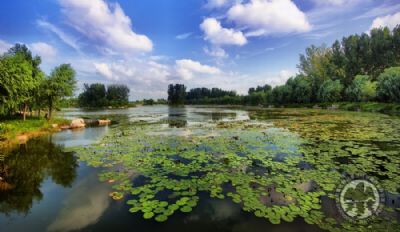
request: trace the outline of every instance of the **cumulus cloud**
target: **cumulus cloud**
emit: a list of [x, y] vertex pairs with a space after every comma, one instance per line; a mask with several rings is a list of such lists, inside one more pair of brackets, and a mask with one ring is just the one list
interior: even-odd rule
[[57, 49], [50, 45], [44, 42], [39, 42], [35, 43], [29, 44], [33, 52], [40, 56], [45, 60], [49, 60], [55, 57], [57, 53]]
[[268, 34], [279, 33], [306, 32], [311, 30], [311, 26], [305, 14], [290, 0], [251, 0], [250, 2], [243, 4], [237, 4], [230, 8], [227, 14], [227, 17], [238, 25], [252, 31], [250, 35], [257, 36]]
[[12, 47], [12, 45], [5, 41], [1, 40], [0, 41], [0, 55], [8, 51], [8, 49]]
[[205, 40], [206, 40], [213, 44], [218, 45], [237, 45], [241, 46], [247, 43], [247, 39], [246, 38], [241, 31], [237, 31], [233, 29], [223, 28], [218, 20], [214, 18], [206, 18], [202, 23], [200, 26], [205, 35]]
[[131, 20], [124, 12], [118, 3], [113, 4], [109, 4], [103, 0], [89, 0], [85, 1], [77, 0], [60, 0], [62, 11], [68, 20], [68, 24], [90, 39], [95, 42], [99, 42], [113, 50], [121, 52], [147, 52], [152, 50], [152, 41], [147, 36], [139, 34], [132, 31], [132, 25]]
[[398, 12], [392, 15], [388, 15], [380, 17], [378, 17], [374, 19], [370, 28], [370, 30], [374, 28], [387, 27], [390, 29], [392, 29], [398, 25], [400, 25], [400, 12]]
[[185, 80], [189, 80], [192, 79], [195, 74], [207, 74], [211, 75], [220, 74], [221, 70], [217, 68], [212, 66], [204, 65], [199, 62], [188, 59], [183, 59], [181, 60], [176, 60], [176, 72], [179, 77]]

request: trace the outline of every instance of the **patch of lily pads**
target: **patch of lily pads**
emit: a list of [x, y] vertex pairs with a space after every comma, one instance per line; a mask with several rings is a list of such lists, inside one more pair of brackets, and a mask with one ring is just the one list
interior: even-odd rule
[[[353, 223], [326, 213], [322, 207], [322, 198], [336, 199], [335, 192], [344, 175], [366, 175], [378, 178], [384, 191], [399, 194], [400, 187], [400, 119], [378, 114], [349, 114], [341, 112], [287, 110], [275, 112], [266, 110], [251, 112], [252, 120], [215, 123], [211, 126], [192, 125], [181, 130], [198, 131], [202, 133], [188, 133], [184, 136], [156, 134], [161, 124], [131, 122], [118, 125], [97, 144], [73, 148], [81, 160], [93, 166], [107, 169], [100, 175], [100, 181], [107, 181], [112, 184], [114, 191], [109, 195], [116, 200], [126, 199], [132, 213], [142, 213], [144, 219], [153, 219], [159, 222], [164, 222], [177, 212], [190, 213], [200, 201], [199, 192], [207, 192], [211, 198], [226, 199], [241, 205], [242, 209], [275, 224], [292, 221], [299, 216], [309, 223], [330, 231], [366, 231], [399, 228], [395, 213], [382, 212], [383, 216], [372, 218], [369, 225]], [[142, 181], [134, 180], [142, 176]]]

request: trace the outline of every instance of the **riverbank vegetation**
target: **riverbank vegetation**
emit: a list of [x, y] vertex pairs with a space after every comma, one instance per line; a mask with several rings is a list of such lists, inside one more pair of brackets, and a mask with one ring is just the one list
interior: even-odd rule
[[52, 126], [56, 124], [58, 125], [69, 124], [70, 122], [64, 119], [54, 118], [50, 120], [46, 120], [45, 118], [33, 117], [27, 117], [25, 121], [18, 118], [2, 120], [0, 123], [0, 148], [4, 148], [11, 145], [11, 146], [19, 142], [17, 139], [18, 136], [23, 136], [27, 139], [30, 137], [34, 137], [41, 134], [57, 130], [59, 128]]
[[26, 120], [27, 113], [37, 112], [39, 118], [43, 109], [47, 110], [46, 119], [51, 119], [53, 110], [57, 107], [61, 99], [72, 96], [76, 83], [74, 69], [68, 64], [62, 64], [54, 68], [50, 75], [46, 75], [40, 68], [41, 61], [41, 57], [37, 56], [33, 56], [31, 52], [26, 45], [16, 44], [0, 57], [0, 117], [7, 118], [12, 118], [16, 115], [22, 115], [23, 120]]
[[130, 89], [125, 85], [119, 85], [115, 84], [106, 86], [100, 83], [95, 83], [90, 85], [84, 84], [83, 92], [79, 95], [78, 100], [78, 106], [81, 107], [97, 108], [102, 107], [124, 107], [128, 106], [129, 102], [129, 95]]
[[[239, 95], [234, 91], [226, 91], [216, 88], [198, 88], [192, 89], [187, 92], [182, 90], [187, 88], [179, 84], [179, 92], [176, 85], [170, 85], [168, 91], [169, 101], [172, 105], [184, 102], [188, 104], [214, 104], [278, 106], [290, 105], [294, 106], [315, 105], [323, 105], [341, 102], [361, 103], [356, 105], [365, 105], [364, 102], [377, 102], [371, 105], [379, 105], [379, 110], [394, 105], [393, 110], [398, 110], [397, 104], [400, 100], [400, 27], [398, 26], [391, 31], [387, 28], [372, 29], [370, 34], [352, 35], [345, 37], [340, 41], [335, 41], [329, 48], [325, 45], [318, 47], [313, 45], [307, 48], [305, 54], [300, 55], [300, 61], [298, 65], [299, 73], [295, 76], [288, 79], [284, 85], [272, 87], [267, 85], [250, 88], [247, 95]], [[348, 108], [349, 103], [340, 103], [344, 108]]]

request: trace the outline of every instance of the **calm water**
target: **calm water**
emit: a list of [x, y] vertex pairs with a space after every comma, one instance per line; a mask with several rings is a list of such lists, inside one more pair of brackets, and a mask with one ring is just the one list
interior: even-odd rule
[[[166, 106], [155, 106], [126, 109], [83, 112], [76, 109], [65, 110], [60, 115], [67, 118], [85, 117], [90, 118], [110, 118], [117, 123], [103, 127], [92, 127], [75, 131], [66, 131], [30, 140], [26, 145], [22, 145], [6, 157], [4, 161], [0, 161], [0, 174], [2, 178], [0, 188], [0, 231], [133, 231], [226, 231], [306, 231], [323, 231], [317, 226], [308, 224], [301, 218], [297, 218], [292, 222], [283, 222], [277, 225], [272, 225], [269, 221], [242, 210], [240, 206], [227, 199], [223, 200], [211, 198], [206, 194], [200, 193], [200, 202], [190, 214], [176, 213], [165, 222], [159, 223], [152, 220], [144, 220], [141, 213], [133, 214], [129, 212], [129, 207], [124, 200], [116, 201], [109, 197], [111, 190], [111, 184], [98, 181], [98, 175], [103, 169], [90, 167], [83, 162], [79, 162], [77, 157], [71, 152], [66, 152], [66, 148], [94, 143], [98, 141], [113, 128], [117, 128], [124, 122], [156, 122], [163, 121], [166, 127], [160, 127], [160, 131], [154, 131], [154, 133], [173, 134], [183, 134], [188, 133], [187, 129], [194, 125], [221, 122], [228, 122], [245, 121], [258, 116], [253, 116], [247, 111], [216, 108], [199, 108], [195, 107], [175, 108], [170, 108]], [[339, 215], [334, 202], [327, 200], [322, 204], [323, 210], [331, 215]], [[268, 116], [258, 120], [269, 123]]]

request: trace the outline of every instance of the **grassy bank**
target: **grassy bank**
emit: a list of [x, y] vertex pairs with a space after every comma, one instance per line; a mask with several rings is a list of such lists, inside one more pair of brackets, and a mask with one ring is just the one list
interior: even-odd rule
[[400, 103], [392, 103], [370, 102], [337, 102], [335, 103], [320, 103], [298, 104], [294, 104], [276, 105], [273, 107], [296, 108], [314, 108], [316, 107], [324, 109], [333, 109], [331, 108], [350, 111], [375, 112], [389, 114], [400, 115]]
[[69, 124], [69, 120], [59, 119], [53, 119], [49, 121], [42, 118], [33, 117], [29, 117], [25, 122], [19, 118], [13, 119], [0, 120], [0, 148], [3, 147], [14, 144], [14, 143], [18, 142], [17, 137], [22, 135], [26, 135], [28, 137], [34, 137], [35, 135], [39, 135], [48, 132], [56, 131], [58, 128], [53, 128], [53, 124]]

